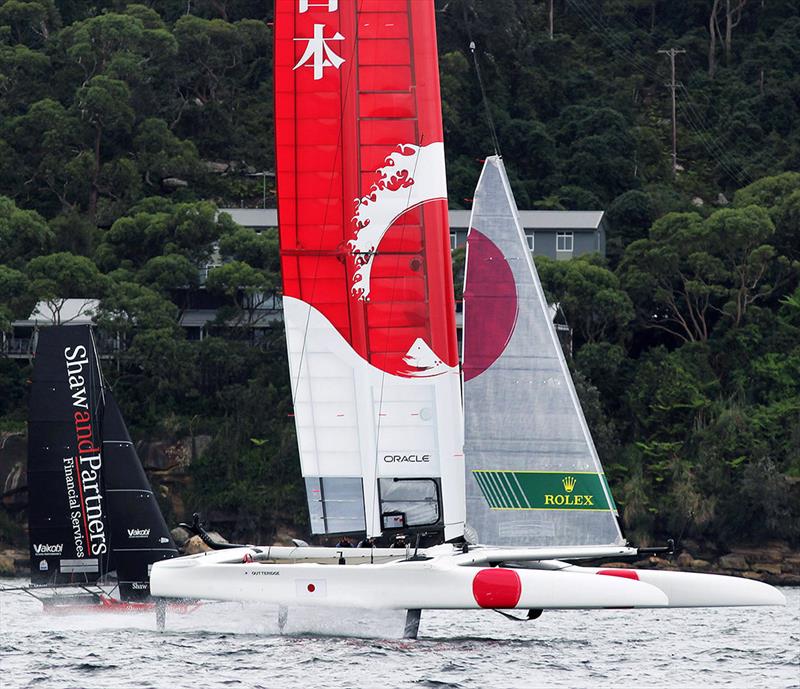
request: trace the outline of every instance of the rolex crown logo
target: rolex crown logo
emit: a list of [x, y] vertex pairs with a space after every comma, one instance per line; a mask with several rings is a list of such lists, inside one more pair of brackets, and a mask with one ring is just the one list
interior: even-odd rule
[[562, 479], [562, 483], [564, 490], [568, 493], [572, 493], [575, 487], [576, 483], [576, 479], [572, 476], [567, 476]]

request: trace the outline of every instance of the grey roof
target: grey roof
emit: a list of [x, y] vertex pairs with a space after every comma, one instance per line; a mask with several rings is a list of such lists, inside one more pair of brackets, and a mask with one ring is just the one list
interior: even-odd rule
[[[519, 216], [524, 229], [543, 230], [547, 229], [556, 230], [596, 230], [600, 224], [605, 211], [571, 211], [549, 210], [519, 210]], [[468, 228], [471, 210], [449, 210], [450, 227], [456, 229], [464, 229]]]
[[92, 324], [99, 307], [99, 300], [90, 298], [68, 298], [54, 301], [60, 302], [60, 309], [57, 317], [51, 304], [41, 301], [37, 303], [28, 319], [14, 321], [11, 325], [21, 327], [31, 327], [41, 325], [45, 326], [52, 325], [57, 321], [64, 325]]
[[236, 223], [245, 227], [257, 228], [278, 227], [277, 210], [273, 208], [261, 209], [239, 208], [220, 208], [219, 212], [228, 213]]
[[[182, 313], [179, 323], [182, 327], [191, 328], [199, 328], [204, 327], [217, 319], [217, 311], [212, 309], [189, 309]], [[248, 325], [252, 327], [265, 327], [282, 320], [283, 316], [281, 310], [269, 309], [257, 309], [253, 315], [253, 319]], [[227, 321], [226, 325], [233, 326], [240, 324], [234, 319]]]
[[181, 315], [179, 323], [184, 327], [204, 327], [207, 323], [215, 320], [217, 315], [216, 310], [212, 309], [191, 309], [189, 310], [185, 310]]
[[[518, 212], [524, 229], [579, 230], [596, 230], [600, 224], [605, 211], [570, 211], [548, 210], [522, 210]], [[234, 221], [243, 226], [252, 228], [273, 227], [278, 227], [277, 209], [269, 209], [220, 208], [220, 212], [229, 213]], [[449, 214], [450, 227], [454, 229], [465, 229], [469, 226], [470, 210], [456, 210], [450, 209]]]

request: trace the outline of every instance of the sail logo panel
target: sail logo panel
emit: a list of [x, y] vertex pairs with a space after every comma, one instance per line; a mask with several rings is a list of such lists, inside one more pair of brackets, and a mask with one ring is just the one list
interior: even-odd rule
[[473, 475], [491, 509], [524, 510], [608, 510], [609, 506], [604, 483], [604, 476], [599, 474], [578, 472], [553, 472], [489, 470], [474, 470]]
[[29, 411], [28, 483], [29, 491], [30, 555], [34, 582], [70, 580], [77, 571], [90, 580], [96, 580], [105, 568], [110, 550], [104, 487], [104, 467], [100, 429], [104, 405], [102, 382], [93, 339], [88, 326], [43, 329], [39, 332]]
[[[380, 534], [384, 495], [395, 494], [378, 486], [381, 479], [437, 479], [451, 473], [453, 479], [441, 482], [442, 522], [448, 524], [449, 537], [457, 536], [463, 524], [463, 469], [458, 358], [447, 211], [444, 155], [433, 2], [428, 0], [276, 0], [275, 33], [276, 166], [285, 318], [298, 444], [314, 532], [331, 533], [331, 525], [361, 524], [368, 533]], [[363, 519], [359, 519], [352, 506], [363, 499]], [[324, 497], [347, 492], [342, 503]], [[429, 496], [429, 486], [418, 491]]]

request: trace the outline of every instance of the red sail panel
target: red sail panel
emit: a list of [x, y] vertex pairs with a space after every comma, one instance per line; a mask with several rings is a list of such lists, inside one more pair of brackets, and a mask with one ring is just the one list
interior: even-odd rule
[[417, 375], [437, 362], [456, 366], [457, 352], [442, 137], [442, 130], [433, 0], [276, 0], [275, 45], [276, 145], [280, 235], [284, 293], [316, 308], [364, 360], [387, 372], [403, 376]]

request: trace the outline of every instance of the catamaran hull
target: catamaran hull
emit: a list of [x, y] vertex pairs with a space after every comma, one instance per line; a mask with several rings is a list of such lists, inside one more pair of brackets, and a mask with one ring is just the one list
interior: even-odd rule
[[[56, 596], [48, 599], [42, 598], [43, 610], [45, 614], [61, 616], [66, 615], [77, 615], [103, 613], [123, 614], [144, 613], [150, 614], [156, 611], [156, 603], [151, 601], [143, 602], [124, 601], [108, 596], [102, 596], [69, 601], [62, 600], [67, 596]], [[199, 603], [177, 601], [168, 604], [168, 609], [171, 613], [182, 614], [188, 614], [199, 607]]]
[[[286, 560], [287, 556], [300, 557], [305, 549], [242, 548], [183, 557], [157, 563], [152, 568], [150, 585], [152, 594], [159, 597], [262, 602], [283, 605], [399, 609], [587, 609], [785, 605], [785, 597], [776, 589], [760, 582], [727, 576], [666, 571], [581, 567], [554, 560], [529, 557], [538, 567], [473, 565], [471, 559], [492, 559], [478, 550], [467, 555], [435, 555], [426, 560], [396, 561], [380, 564], [321, 564]], [[348, 551], [354, 560], [366, 558], [366, 552]], [[522, 551], [512, 551], [522, 561]], [[385, 551], [378, 555], [388, 557], [393, 553]], [[431, 548], [428, 552], [432, 555], [439, 549]], [[317, 556], [329, 555], [321, 549]]]
[[657, 588], [664, 593], [668, 600], [668, 607], [720, 607], [786, 605], [786, 600], [783, 594], [775, 588], [762, 582], [737, 577], [711, 574], [655, 570], [646, 570], [611, 568], [594, 568], [575, 566], [570, 566], [560, 571], [567, 573], [575, 573], [583, 575], [593, 575], [610, 576], [641, 582]]
[[165, 561], [154, 566], [151, 575], [151, 590], [155, 596], [236, 601], [255, 601], [284, 605], [401, 609], [575, 609], [621, 607], [661, 607], [667, 605], [667, 598], [659, 589], [648, 584], [613, 577], [569, 577], [557, 571], [480, 567], [460, 567], [446, 560], [410, 561], [371, 565], [269, 564], [255, 562], [223, 563], [210, 558], [197, 557]]

